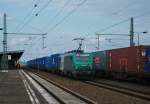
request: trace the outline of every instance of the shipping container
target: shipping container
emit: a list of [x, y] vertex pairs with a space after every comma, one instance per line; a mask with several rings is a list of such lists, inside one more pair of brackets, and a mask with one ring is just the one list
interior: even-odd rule
[[146, 65], [146, 72], [150, 74], [150, 48], [148, 48], [146, 52], [146, 58], [147, 56]]
[[50, 70], [51, 68], [51, 56], [49, 56], [48, 55], [47, 60], [45, 64], [46, 70]]
[[36, 58], [35, 60], [34, 58], [34, 62], [33, 67], [36, 69], [40, 69], [40, 65], [41, 67], [40, 62], [40, 58]]
[[46, 65], [46, 69], [50, 71], [54, 71], [59, 69], [60, 65], [60, 54], [54, 54], [52, 55], [47, 58]]
[[145, 72], [145, 70], [146, 64], [145, 66], [146, 60], [146, 51], [148, 47], [150, 47], [150, 46], [134, 46], [135, 47], [130, 47], [117, 49], [113, 49], [108, 51], [109, 59], [109, 67], [110, 71], [115, 72], [119, 72], [123, 73], [124, 72], [129, 73], [133, 73], [137, 74], [137, 73], [141, 74]]
[[107, 52], [108, 51], [98, 51], [96, 52], [92, 52], [93, 60], [93, 69], [97, 71], [104, 71], [108, 70], [108, 59], [109, 61], [108, 57], [109, 59]]
[[52, 61], [51, 59], [52, 68], [54, 69], [58, 69], [60, 66], [60, 54], [55, 54], [51, 55], [51, 57]]
[[43, 57], [42, 56], [42, 61], [43, 61], [42, 65], [42, 69], [46, 70], [46, 65], [48, 58], [47, 56]]
[[46, 57], [37, 58], [33, 60], [33, 67], [37, 69], [40, 69], [45, 70], [46, 68], [45, 64], [46, 64], [47, 59], [47, 55]]

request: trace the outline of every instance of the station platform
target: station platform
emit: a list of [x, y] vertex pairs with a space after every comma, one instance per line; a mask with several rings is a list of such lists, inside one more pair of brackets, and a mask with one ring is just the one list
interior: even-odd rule
[[48, 104], [46, 100], [41, 95], [34, 86], [32, 86], [30, 82], [24, 77], [23, 76], [20, 71], [21, 70], [7, 70], [9, 71], [0, 72], [0, 104]]

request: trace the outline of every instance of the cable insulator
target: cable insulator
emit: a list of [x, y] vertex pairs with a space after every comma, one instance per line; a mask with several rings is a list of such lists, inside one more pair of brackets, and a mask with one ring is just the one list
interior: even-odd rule
[[35, 4], [34, 7], [35, 9], [37, 6], [37, 4]]

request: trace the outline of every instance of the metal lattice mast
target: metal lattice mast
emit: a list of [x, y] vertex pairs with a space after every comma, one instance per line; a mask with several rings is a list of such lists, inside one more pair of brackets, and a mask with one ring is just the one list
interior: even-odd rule
[[4, 14], [4, 20], [3, 33], [3, 54], [1, 62], [1, 66], [2, 70], [8, 70], [8, 63], [7, 50], [7, 27], [6, 18], [6, 14]]
[[101, 49], [100, 48], [100, 34], [95, 34], [99, 37], [95, 38], [98, 39], [97, 46], [97, 50]]
[[3, 28], [0, 28], [0, 30], [3, 30], [3, 55], [2, 56], [0, 65], [1, 65], [0, 69], [4, 70], [8, 70], [8, 63], [7, 48], [7, 36], [8, 34], [21, 35], [41, 35], [43, 39], [42, 38], [43, 44], [42, 43], [43, 47], [44, 48], [45, 48], [44, 41], [44, 40], [46, 37], [45, 38], [46, 33], [8, 33], [7, 30], [7, 21], [6, 17], [7, 17], [5, 13], [4, 15], [4, 21], [3, 19], [4, 23], [4, 24]]
[[130, 28], [130, 47], [135, 46], [134, 41], [134, 27], [133, 24], [134, 26], [134, 21], [132, 17], [131, 19]]

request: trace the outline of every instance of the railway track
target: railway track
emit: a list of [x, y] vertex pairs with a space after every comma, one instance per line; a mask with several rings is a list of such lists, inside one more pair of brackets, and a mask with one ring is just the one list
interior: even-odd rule
[[119, 86], [106, 83], [102, 82], [92, 81], [83, 81], [84, 83], [98, 87], [106, 89], [117, 92], [131, 96], [142, 100], [146, 100], [146, 101], [150, 102], [150, 93], [148, 92], [144, 92], [137, 90], [129, 88], [127, 88]]
[[[48, 92], [53, 96], [54, 96], [54, 98], [58, 100], [61, 104], [73, 104], [71, 103], [76, 104], [95, 104], [97, 103], [93, 101], [75, 92], [65, 87], [64, 87], [57, 83], [52, 81], [49, 79], [36, 73], [37, 74], [33, 73], [35, 74], [28, 72], [28, 75], [31, 77]], [[73, 101], [70, 102], [70, 100], [69, 102], [70, 98], [66, 98], [69, 100], [67, 101], [66, 102], [65, 96], [63, 97], [62, 98], [61, 93], [64, 94], [62, 95], [66, 95], [65, 94], [61, 92], [60, 94], [59, 92], [58, 94], [58, 89], [56, 93], [52, 91], [50, 91], [48, 87], [44, 86], [42, 81], [44, 80], [55, 86], [69, 94], [74, 97]], [[39, 78], [40, 78], [40, 80], [36, 80]], [[53, 89], [52, 87], [51, 89]]]

